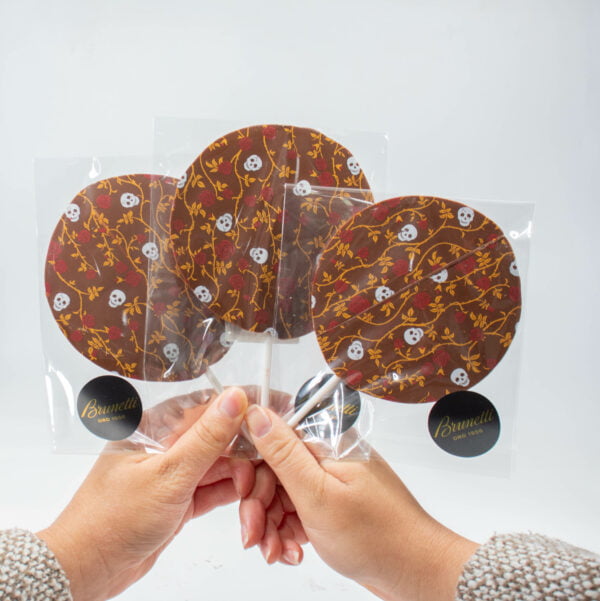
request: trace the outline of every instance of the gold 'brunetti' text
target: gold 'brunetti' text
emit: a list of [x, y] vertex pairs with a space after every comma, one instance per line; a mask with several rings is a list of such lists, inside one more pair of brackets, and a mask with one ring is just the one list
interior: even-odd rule
[[447, 437], [455, 433], [470, 429], [470, 428], [494, 421], [494, 412], [488, 409], [484, 411], [476, 417], [460, 421], [454, 421], [447, 415], [442, 418], [434, 434], [434, 438], [442, 437], [443, 438]]
[[98, 406], [97, 399], [91, 399], [86, 405], [81, 414], [81, 418], [94, 419], [97, 417], [118, 414], [122, 412], [133, 410], [138, 408], [139, 404], [138, 400], [130, 397], [124, 401], [105, 406]]

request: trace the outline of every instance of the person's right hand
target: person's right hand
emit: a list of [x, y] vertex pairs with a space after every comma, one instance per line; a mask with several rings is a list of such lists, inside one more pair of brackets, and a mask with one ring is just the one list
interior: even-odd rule
[[[287, 560], [291, 551], [297, 551], [305, 535], [323, 560], [338, 572], [356, 581], [384, 599], [442, 601], [454, 599], [456, 586], [464, 564], [477, 548], [476, 544], [454, 533], [436, 521], [424, 511], [391, 468], [373, 450], [369, 461], [318, 461], [281, 418], [271, 411], [251, 406], [246, 418], [255, 446], [273, 473], [270, 477], [266, 466], [262, 466], [262, 477], [257, 471], [257, 484], [254, 490], [241, 504], [240, 511], [246, 547], [259, 543], [268, 562], [280, 560], [286, 563], [300, 563]], [[284, 530], [278, 539], [273, 530], [278, 527]], [[285, 490], [277, 492], [276, 483], [277, 478]]]

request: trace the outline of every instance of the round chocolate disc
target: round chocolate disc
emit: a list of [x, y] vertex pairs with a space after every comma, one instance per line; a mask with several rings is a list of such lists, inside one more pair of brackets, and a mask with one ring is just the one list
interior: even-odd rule
[[250, 331], [261, 332], [274, 328], [280, 338], [295, 337], [299, 329], [290, 326], [288, 318], [276, 315], [277, 279], [280, 255], [285, 184], [294, 183], [293, 194], [300, 199], [309, 195], [313, 187], [318, 185], [336, 188], [367, 188], [366, 179], [356, 160], [346, 148], [316, 130], [280, 125], [251, 126], [229, 134], [211, 144], [192, 164], [178, 183], [178, 190], [172, 213], [171, 226], [177, 263], [188, 284], [211, 311], [224, 320]]
[[330, 242], [320, 259], [313, 284], [314, 304], [313, 317], [319, 344], [330, 367], [349, 385], [377, 397], [409, 403], [434, 401], [451, 392], [471, 387], [483, 379], [503, 357], [514, 337], [521, 310], [520, 280], [514, 254], [502, 230], [484, 215], [460, 203], [433, 197], [404, 197], [384, 201], [363, 210], [348, 221]]
[[219, 342], [224, 327], [188, 289], [177, 273], [167, 226], [178, 180], [152, 175], [129, 175], [99, 181], [81, 191], [67, 208], [55, 230], [50, 243], [45, 266], [46, 293], [52, 313], [62, 332], [79, 352], [103, 368], [131, 378], [154, 381], [178, 381], [199, 377], [210, 363], [217, 361], [228, 350]]

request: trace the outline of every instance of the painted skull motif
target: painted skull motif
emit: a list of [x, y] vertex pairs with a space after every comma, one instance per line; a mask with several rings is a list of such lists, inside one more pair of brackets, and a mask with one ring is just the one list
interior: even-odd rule
[[383, 285], [378, 287], [375, 291], [375, 297], [377, 302], [381, 302], [390, 298], [394, 293], [394, 291], [388, 287]]
[[469, 386], [470, 382], [467, 372], [462, 368], [455, 368], [451, 373], [450, 378], [453, 383], [458, 386], [465, 387]]
[[153, 242], [148, 242], [143, 245], [142, 250], [143, 255], [152, 261], [156, 261], [159, 257], [159, 250], [157, 245]]
[[268, 252], [265, 248], [255, 247], [250, 250], [250, 257], [257, 263], [261, 265], [267, 262], [268, 256]]
[[120, 198], [121, 205], [125, 208], [131, 208], [137, 206], [140, 202], [140, 198], [132, 193], [123, 193]]
[[230, 213], [226, 213], [217, 218], [216, 222], [216, 226], [218, 230], [225, 233], [231, 231], [233, 224], [233, 218]]
[[297, 182], [293, 189], [294, 194], [297, 196], [306, 196], [310, 194], [312, 190], [310, 183], [306, 180], [302, 180]]
[[110, 307], [115, 308], [120, 306], [126, 301], [126, 296], [124, 292], [118, 289], [114, 289], [110, 294], [108, 303]]
[[178, 181], [177, 184], [177, 188], [179, 189], [183, 189], [185, 186], [186, 185], [188, 176], [187, 177], [187, 173], [188, 172], [184, 173]]
[[65, 212], [66, 217], [72, 222], [76, 222], [79, 220], [80, 214], [80, 209], [78, 205], [74, 204], [70, 204], [67, 208]]
[[200, 285], [195, 288], [194, 291], [195, 296], [202, 302], [206, 303], [210, 303], [212, 300], [212, 295], [207, 287]]
[[459, 222], [462, 227], [466, 227], [470, 225], [474, 218], [474, 212], [471, 208], [467, 207], [461, 207], [457, 213], [457, 217]]
[[254, 154], [254, 155], [249, 156], [246, 160], [244, 164], [244, 168], [248, 171], [254, 172], [260, 170], [262, 166], [262, 159], [258, 155]]
[[399, 241], [411, 241], [417, 238], [418, 233], [416, 227], [412, 224], [405, 224], [401, 229], [398, 235]]
[[437, 283], [442, 283], [446, 281], [448, 277], [448, 273], [447, 269], [444, 269], [439, 272], [431, 276], [430, 275], [430, 279]]
[[223, 332], [220, 336], [219, 341], [221, 345], [225, 348], [229, 348], [233, 345], [234, 341], [234, 339], [230, 334], [229, 332]]
[[354, 340], [348, 348], [347, 352], [347, 356], [352, 360], [359, 360], [363, 358], [364, 354], [364, 350], [362, 344], [359, 340]]
[[360, 172], [360, 166], [357, 160], [357, 159], [352, 156], [347, 159], [347, 165], [349, 170], [352, 175], [358, 175]]
[[178, 345], [174, 343], [167, 343], [163, 348], [163, 352], [165, 356], [171, 363], [175, 363], [178, 360], [180, 352]]
[[404, 339], [408, 345], [414, 345], [418, 343], [422, 338], [424, 334], [423, 329], [416, 327], [412, 327], [405, 330], [404, 335]]
[[53, 307], [55, 311], [61, 311], [68, 307], [70, 303], [70, 298], [67, 294], [63, 293], [59, 293], [55, 295], [53, 302]]

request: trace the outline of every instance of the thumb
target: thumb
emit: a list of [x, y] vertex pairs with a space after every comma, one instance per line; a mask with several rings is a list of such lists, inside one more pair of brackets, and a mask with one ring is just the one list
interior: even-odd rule
[[255, 446], [265, 461], [277, 476], [298, 509], [315, 500], [315, 494], [323, 490], [327, 474], [321, 467], [316, 459], [288, 425], [277, 415], [269, 410], [253, 405], [248, 411], [246, 418], [247, 424]]
[[234, 387], [229, 387], [213, 401], [202, 415], [177, 441], [163, 456], [164, 467], [166, 472], [176, 471], [189, 485], [195, 487], [215, 462], [223, 453], [234, 437], [239, 431], [247, 406], [247, 398], [244, 390]]

